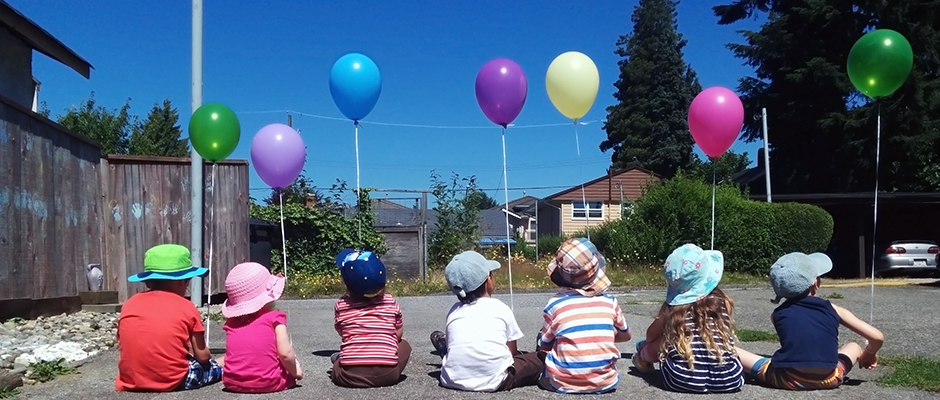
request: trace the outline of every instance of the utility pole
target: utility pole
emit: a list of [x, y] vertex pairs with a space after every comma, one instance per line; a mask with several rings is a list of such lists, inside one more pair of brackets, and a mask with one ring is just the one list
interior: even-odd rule
[[[203, 213], [204, 209], [203, 190], [204, 181], [203, 172], [203, 159], [193, 146], [191, 152], [191, 201], [192, 209], [191, 232], [191, 260], [194, 266], [200, 266], [204, 265], [203, 252]], [[191, 93], [191, 108], [193, 114], [202, 104], [202, 56], [203, 51], [202, 47], [203, 37], [202, 27], [203, 19], [203, 0], [192, 0], [192, 30]], [[191, 301], [198, 307], [202, 306], [203, 279], [199, 277], [194, 277], [191, 283]]]
[[767, 202], [772, 203], [771, 188], [769, 156], [768, 126], [767, 121], [767, 113], [766, 108], [762, 108], [763, 137], [764, 145], [764, 158], [765, 174], [766, 194]]

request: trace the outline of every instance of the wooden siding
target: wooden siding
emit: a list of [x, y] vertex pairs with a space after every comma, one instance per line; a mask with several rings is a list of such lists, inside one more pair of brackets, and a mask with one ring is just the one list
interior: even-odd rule
[[562, 225], [561, 229], [563, 235], [569, 236], [579, 232], [583, 232], [588, 227], [596, 227], [608, 221], [620, 219], [621, 215], [621, 209], [618, 198], [618, 202], [613, 204], [605, 202], [603, 205], [603, 219], [592, 219], [586, 220], [582, 218], [572, 218], [572, 208], [573, 206], [571, 202], [561, 203], [561, 217]]
[[383, 235], [389, 251], [382, 256], [382, 261], [388, 271], [388, 279], [400, 279], [404, 280], [426, 278], [425, 262], [425, 240], [422, 226], [398, 226], [394, 227], [375, 227]]
[[649, 172], [639, 169], [630, 169], [614, 175], [609, 180], [606, 176], [587, 183], [584, 187], [583, 194], [580, 186], [575, 187], [550, 198], [550, 200], [562, 202], [581, 201], [583, 197], [588, 201], [620, 202], [621, 187], [624, 199], [636, 200], [641, 197], [646, 186], [651, 182], [656, 182], [661, 179]]
[[78, 296], [78, 290], [87, 290], [84, 267], [89, 263], [99, 263], [102, 257], [101, 232], [98, 182], [100, 147], [94, 142], [77, 135], [0, 95], [0, 260], [0, 300], [24, 299], [37, 300]]
[[[110, 156], [102, 160], [102, 194], [105, 204], [104, 220], [107, 260], [104, 267], [107, 289], [117, 291], [122, 302], [132, 295], [145, 290], [144, 284], [127, 283], [127, 277], [142, 271], [144, 254], [148, 248], [158, 244], [175, 243], [190, 247], [192, 213], [190, 177], [191, 171], [189, 158]], [[204, 294], [208, 294], [209, 278], [212, 283], [212, 294], [224, 293], [224, 280], [231, 268], [249, 259], [248, 226], [248, 163], [243, 160], [222, 161], [216, 166], [205, 164], [204, 224], [203, 265], [212, 269], [210, 277], [203, 280]], [[216, 174], [214, 184], [212, 178], [213, 167]], [[210, 247], [212, 255], [210, 266]]]

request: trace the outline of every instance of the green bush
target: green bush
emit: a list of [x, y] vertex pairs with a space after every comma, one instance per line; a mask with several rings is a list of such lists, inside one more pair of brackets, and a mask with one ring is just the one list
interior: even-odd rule
[[[725, 270], [764, 274], [774, 260], [785, 253], [795, 251], [811, 252], [826, 250], [832, 235], [833, 223], [831, 216], [818, 206], [794, 203], [779, 203], [771, 204], [747, 199], [737, 186], [722, 184], [715, 188], [716, 203], [715, 248], [722, 251], [726, 259]], [[678, 175], [670, 180], [649, 186], [644, 195], [634, 205], [634, 212], [622, 220], [609, 222], [592, 231], [592, 240], [611, 261], [630, 266], [644, 266], [661, 264], [672, 250], [685, 243], [694, 243], [706, 249], [711, 248], [711, 204], [712, 188], [710, 184]]]
[[[374, 227], [374, 214], [371, 209], [371, 202], [368, 189], [362, 189], [358, 200], [359, 212], [353, 217], [346, 217], [342, 210], [323, 202], [309, 208], [306, 204], [285, 201], [283, 213], [284, 217], [288, 270], [312, 273], [330, 273], [336, 270], [335, 257], [344, 248], [354, 248], [374, 251], [381, 256], [388, 250], [383, 237]], [[280, 218], [280, 207], [276, 204], [261, 205], [253, 203], [250, 206], [250, 217], [278, 223]], [[272, 258], [278, 266], [282, 257], [282, 241], [278, 234], [272, 244]], [[273, 269], [280, 271], [280, 267]]]
[[537, 240], [538, 254], [539, 257], [546, 255], [551, 255], [555, 253], [558, 248], [564, 241], [566, 237], [562, 235], [540, 235]]

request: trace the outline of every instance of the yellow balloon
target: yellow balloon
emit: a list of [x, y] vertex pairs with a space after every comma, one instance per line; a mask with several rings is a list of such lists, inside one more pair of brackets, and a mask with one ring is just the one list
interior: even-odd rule
[[566, 117], [576, 120], [586, 115], [596, 99], [599, 87], [599, 76], [597, 68], [593, 61], [583, 53], [572, 51], [559, 55], [549, 66], [546, 77], [546, 86], [549, 98], [555, 107]]

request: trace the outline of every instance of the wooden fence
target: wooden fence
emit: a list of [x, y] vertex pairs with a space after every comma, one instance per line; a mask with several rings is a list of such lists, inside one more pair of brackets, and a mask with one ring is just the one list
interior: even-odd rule
[[[191, 208], [190, 159], [183, 158], [124, 156], [110, 155], [102, 160], [101, 177], [101, 193], [104, 200], [103, 221], [107, 259], [104, 268], [107, 290], [117, 290], [121, 303], [132, 295], [145, 290], [144, 284], [127, 283], [127, 277], [142, 271], [144, 254], [147, 249], [157, 244], [176, 243], [189, 247], [192, 217]], [[210, 278], [212, 283], [211, 295], [224, 292], [224, 279], [233, 266], [249, 259], [248, 216], [249, 212], [248, 163], [243, 160], [230, 160], [205, 166], [204, 229], [203, 238], [204, 266], [211, 267], [210, 277], [203, 280], [205, 294], [209, 294], [208, 287]], [[214, 183], [211, 177], [215, 169]]]
[[[0, 95], [0, 301], [27, 301], [50, 299], [77, 298], [78, 290], [86, 288], [85, 265], [102, 260], [101, 232], [98, 179], [100, 148], [96, 143], [71, 132]], [[11, 312], [13, 306], [5, 305], [0, 313]]]

